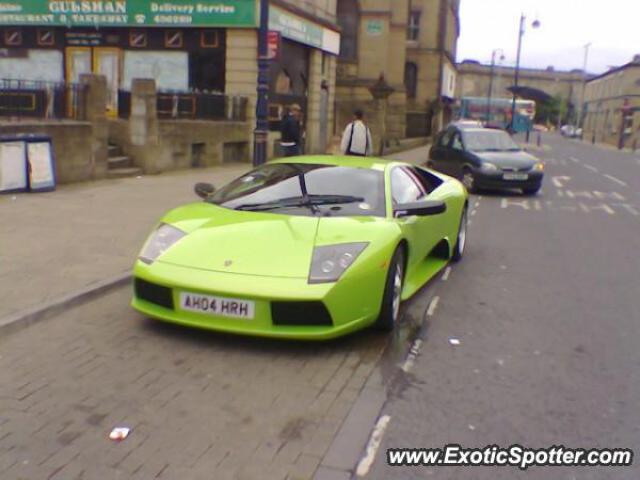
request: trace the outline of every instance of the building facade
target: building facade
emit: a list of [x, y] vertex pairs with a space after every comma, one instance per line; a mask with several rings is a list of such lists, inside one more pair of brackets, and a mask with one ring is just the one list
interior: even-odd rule
[[[519, 88], [523, 91], [534, 95], [556, 97], [565, 101], [568, 106], [568, 116], [575, 118], [582, 100], [585, 75], [582, 70], [558, 71], [551, 67], [540, 69], [520, 68], [519, 79]], [[461, 97], [487, 97], [491, 76], [491, 66], [471, 60], [466, 60], [458, 64], [458, 72], [457, 95]], [[515, 68], [495, 65], [493, 75], [492, 98], [512, 98], [512, 93], [509, 89], [514, 86]]]
[[640, 145], [640, 55], [636, 55], [631, 62], [611, 70], [591, 79], [586, 83], [585, 100], [585, 114], [583, 122], [583, 138], [588, 141], [607, 143], [622, 148], [630, 148], [637, 149]]
[[350, 120], [355, 108], [367, 111], [375, 138], [383, 128], [379, 105], [368, 90], [383, 75], [386, 82], [393, 90], [386, 107], [386, 138], [391, 140], [429, 135], [447, 121], [449, 106], [454, 98], [456, 75], [455, 57], [459, 28], [459, 0], [338, 0], [337, 11], [342, 37], [336, 83], [336, 115], [335, 130], [338, 134]]
[[[32, 83], [35, 89], [48, 84], [75, 84], [86, 74], [103, 75], [107, 82], [107, 116], [115, 121], [130, 114], [129, 96], [134, 79], [153, 79], [158, 92], [166, 97], [166, 109], [159, 102], [159, 114], [181, 116], [184, 108], [198, 108], [195, 101], [188, 103], [188, 94], [226, 95], [246, 98], [247, 161], [250, 157], [256, 103], [258, 26], [260, 0], [222, 0], [215, 2], [156, 2], [148, 0], [32, 0], [28, 2], [14, 0], [2, 3], [0, 13], [0, 78]], [[324, 151], [331, 133], [325, 126], [332, 124], [336, 61], [340, 46], [340, 34], [336, 19], [336, 0], [270, 0], [270, 48], [273, 55], [269, 75], [269, 109], [272, 145], [276, 144], [280, 116], [290, 103], [300, 103], [305, 109], [307, 151]], [[179, 95], [178, 106], [171, 103]]]

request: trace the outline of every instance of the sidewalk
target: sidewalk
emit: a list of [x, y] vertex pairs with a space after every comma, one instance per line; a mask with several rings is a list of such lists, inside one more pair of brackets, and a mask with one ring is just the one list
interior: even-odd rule
[[[193, 185], [199, 181], [208, 181], [219, 187], [251, 168], [250, 164], [242, 163], [204, 169], [178, 171], [154, 176], [116, 180], [107, 180], [61, 186], [54, 192], [37, 194], [27, 193], [0, 196], [0, 320], [32, 308], [45, 305], [50, 302], [130, 272], [135, 258], [152, 227], [166, 211], [185, 203], [200, 201], [193, 191]], [[422, 163], [426, 161], [428, 150], [427, 146], [393, 155], [397, 159]]]

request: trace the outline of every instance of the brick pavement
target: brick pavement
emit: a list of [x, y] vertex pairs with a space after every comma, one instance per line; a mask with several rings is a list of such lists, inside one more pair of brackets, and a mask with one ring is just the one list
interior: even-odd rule
[[[380, 356], [388, 337], [370, 331], [335, 342], [314, 345], [225, 336], [165, 325], [145, 319], [128, 308], [129, 292], [125, 287], [53, 319], [0, 339], [0, 477], [4, 480], [217, 479], [308, 479], [312, 476]], [[130, 436], [119, 444], [107, 439], [111, 428], [124, 424], [132, 428]]]

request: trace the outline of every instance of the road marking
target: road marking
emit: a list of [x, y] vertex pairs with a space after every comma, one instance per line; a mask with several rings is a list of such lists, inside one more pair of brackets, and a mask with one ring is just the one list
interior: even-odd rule
[[603, 176], [623, 186], [627, 186], [627, 183], [613, 176], [607, 174], [603, 174]]
[[628, 212], [635, 216], [636, 216], [640, 215], [640, 212], [633, 206], [629, 204], [625, 203], [616, 203], [612, 204], [615, 206], [619, 206], [626, 209]]
[[451, 271], [451, 267], [449, 265], [445, 270], [443, 275], [442, 276], [442, 281], [447, 281], [449, 277]]
[[528, 200], [513, 200], [506, 198], [503, 197], [501, 201], [501, 208], [505, 209], [509, 207], [510, 206], [519, 206], [526, 210], [530, 210], [530, 208]]
[[473, 209], [470, 214], [471, 216], [475, 216], [477, 212], [477, 210]]
[[478, 201], [476, 201], [474, 205], [475, 208], [479, 207], [480, 202]]
[[565, 183], [569, 181], [572, 178], [568, 176], [555, 176], [553, 177], [552, 178], [552, 182], [556, 188], [563, 188]]
[[401, 368], [405, 373], [409, 372], [413, 366], [418, 355], [423, 341], [420, 339], [416, 339], [412, 345], [410, 349], [406, 359]]
[[598, 169], [597, 168], [587, 164], [582, 164], [584, 167], [596, 173], [598, 173]]
[[606, 204], [602, 204], [598, 206], [591, 206], [589, 207], [580, 202], [579, 205], [582, 210], [586, 213], [590, 213], [591, 210], [601, 210], [611, 215], [615, 215], [615, 211], [610, 207]]
[[433, 316], [437, 308], [439, 301], [439, 296], [435, 296], [430, 303], [427, 310], [427, 316]]
[[579, 159], [574, 157], [570, 157], [570, 161], [571, 160], [576, 163], [579, 163], [580, 161]]
[[390, 415], [383, 415], [378, 420], [373, 430], [368, 442], [365, 455], [358, 464], [356, 470], [356, 475], [363, 478], [369, 471], [375, 459], [375, 457], [385, 431], [389, 423], [390, 419]]

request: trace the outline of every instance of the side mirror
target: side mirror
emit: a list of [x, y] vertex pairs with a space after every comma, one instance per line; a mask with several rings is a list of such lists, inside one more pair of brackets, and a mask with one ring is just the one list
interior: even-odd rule
[[194, 189], [195, 193], [200, 197], [204, 199], [208, 198], [212, 194], [215, 192], [215, 187], [209, 183], [200, 182], [195, 184]]
[[424, 216], [437, 215], [446, 212], [446, 205], [443, 201], [437, 200], [425, 200], [397, 205], [394, 211], [395, 218], [398, 218], [412, 216]]

